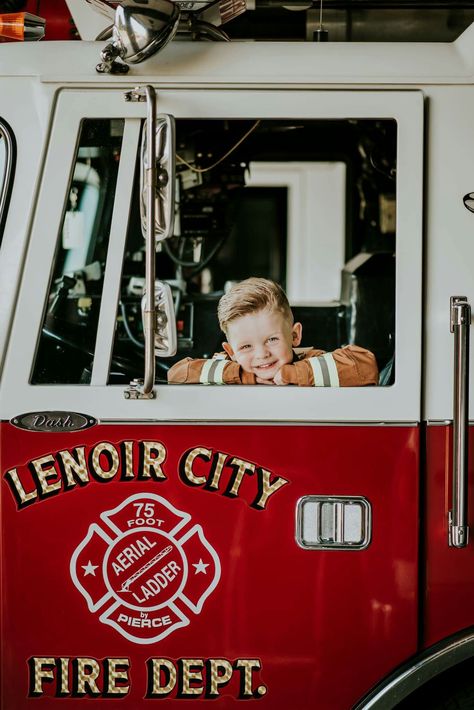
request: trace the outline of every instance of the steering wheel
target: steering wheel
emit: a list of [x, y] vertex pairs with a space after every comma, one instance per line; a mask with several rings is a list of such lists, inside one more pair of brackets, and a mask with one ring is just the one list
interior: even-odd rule
[[[81, 356], [89, 360], [89, 364], [93, 363], [94, 353], [89, 344], [85, 343], [81, 333], [81, 338], [73, 337], [77, 334], [79, 326], [59, 320], [53, 316], [47, 318], [47, 324], [43, 325], [42, 333], [46, 339], [60, 345], [70, 351], [76, 352]], [[118, 355], [114, 354], [111, 359], [110, 368], [110, 375], [111, 379], [118, 378], [128, 382], [139, 375], [139, 359], [135, 360], [128, 356]], [[160, 360], [156, 360], [156, 372], [162, 376], [155, 379], [159, 383], [167, 383], [167, 373], [171, 365]], [[65, 330], [69, 330], [69, 334], [65, 333]]]

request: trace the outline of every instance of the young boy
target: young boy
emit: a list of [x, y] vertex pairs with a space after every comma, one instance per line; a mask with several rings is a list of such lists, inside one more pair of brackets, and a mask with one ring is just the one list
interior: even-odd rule
[[272, 281], [261, 278], [249, 278], [233, 286], [231, 290], [220, 299], [218, 307], [219, 324], [227, 339], [223, 344], [224, 351], [210, 359], [197, 359], [185, 358], [174, 365], [168, 372], [168, 383], [297, 385], [302, 386], [348, 386], [375, 385], [378, 381], [378, 372], [375, 358], [371, 352], [354, 345], [339, 348], [331, 353], [315, 349], [306, 349], [298, 354], [293, 350], [300, 345], [302, 337], [302, 324], [295, 323], [286, 295], [281, 287]]

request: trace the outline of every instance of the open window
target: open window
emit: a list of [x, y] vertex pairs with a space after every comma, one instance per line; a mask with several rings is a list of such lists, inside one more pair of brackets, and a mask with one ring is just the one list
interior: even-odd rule
[[[397, 123], [393, 119], [296, 120], [259, 119], [242, 120], [177, 120], [176, 220], [173, 238], [159, 244], [156, 260], [156, 277], [169, 283], [174, 291], [178, 330], [178, 353], [174, 358], [158, 360], [158, 379], [165, 383], [167, 367], [183, 357], [207, 358], [221, 349], [222, 337], [216, 315], [218, 301], [231, 284], [254, 275], [275, 280], [286, 289], [296, 320], [303, 322], [303, 346], [332, 350], [353, 343], [375, 352], [384, 385], [394, 383], [396, 226]], [[133, 375], [138, 377], [143, 345], [140, 304], [144, 283], [139, 267], [144, 261], [144, 242], [139, 228], [138, 195], [133, 200], [126, 245], [113, 357], [138, 364]], [[115, 369], [109, 378], [112, 383], [122, 382], [122, 374]]]

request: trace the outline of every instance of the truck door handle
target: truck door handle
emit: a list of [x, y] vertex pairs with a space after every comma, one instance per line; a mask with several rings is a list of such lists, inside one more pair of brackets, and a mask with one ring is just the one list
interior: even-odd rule
[[454, 375], [453, 398], [453, 441], [452, 508], [449, 512], [449, 524], [448, 541], [450, 546], [460, 548], [468, 544], [469, 528], [467, 522], [468, 470], [469, 401], [469, 348], [471, 313], [471, 308], [466, 297], [453, 296], [450, 300], [451, 331], [454, 335]]

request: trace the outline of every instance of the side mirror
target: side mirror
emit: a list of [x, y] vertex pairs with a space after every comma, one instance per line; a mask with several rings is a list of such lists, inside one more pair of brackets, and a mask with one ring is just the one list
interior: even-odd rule
[[174, 36], [178, 27], [180, 12], [179, 7], [171, 0], [124, 0], [116, 7], [113, 31], [113, 41], [104, 48], [101, 54], [102, 62], [96, 66], [96, 70], [101, 73], [126, 73], [129, 65], [115, 61], [117, 57], [131, 63], [139, 63], [161, 50]]
[[[156, 242], [161, 241], [173, 235], [174, 225], [175, 199], [175, 122], [173, 116], [163, 114], [156, 117], [156, 146], [155, 150], [156, 162], [156, 188], [155, 211], [155, 225], [154, 229]], [[142, 232], [145, 238], [147, 233], [147, 171], [149, 167], [148, 161], [146, 122], [143, 128], [143, 134], [141, 146], [140, 175], [140, 208]]]
[[[154, 339], [154, 345], [155, 357], [170, 357], [176, 354], [177, 348], [177, 343], [176, 320], [174, 310], [173, 296], [169, 284], [161, 281], [155, 281], [155, 315], [156, 325]], [[145, 321], [146, 294], [142, 299], [142, 317]]]

